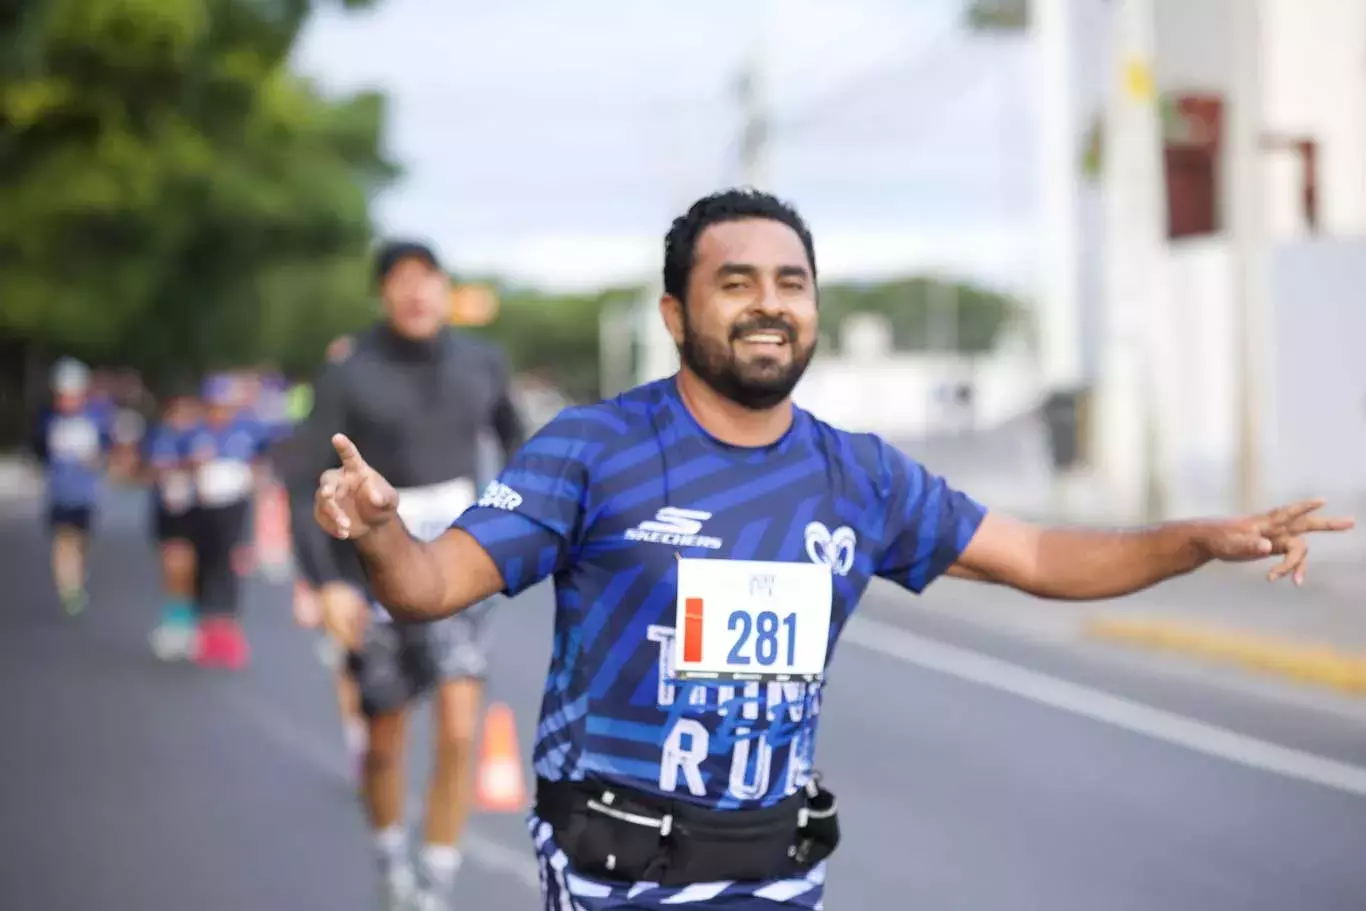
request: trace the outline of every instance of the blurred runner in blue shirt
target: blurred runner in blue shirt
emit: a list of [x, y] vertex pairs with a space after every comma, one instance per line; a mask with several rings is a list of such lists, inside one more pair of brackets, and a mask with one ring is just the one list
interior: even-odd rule
[[99, 410], [89, 399], [90, 370], [73, 359], [64, 359], [55, 366], [52, 376], [53, 405], [41, 415], [35, 438], [35, 451], [46, 467], [48, 523], [53, 534], [52, 553], [52, 572], [57, 591], [64, 607], [70, 615], [81, 612], [87, 603], [86, 584], [86, 548], [88, 535], [100, 493], [104, 459], [109, 449], [111, 412]]
[[259, 380], [257, 399], [253, 412], [273, 442], [281, 440], [293, 430], [293, 424], [290, 419], [288, 394], [289, 386], [287, 379], [279, 371], [269, 370], [262, 373]]
[[236, 377], [219, 373], [206, 379], [203, 390], [204, 418], [191, 435], [188, 445], [196, 499], [192, 528], [198, 580], [197, 597], [200, 620], [195, 660], [202, 665], [241, 669], [249, 661], [249, 649], [238, 619], [241, 584], [232, 560], [235, 548], [244, 541], [252, 500], [255, 493], [258, 462], [268, 443], [260, 424], [246, 412], [243, 387]]
[[151, 474], [151, 529], [158, 546], [162, 570], [163, 604], [160, 622], [152, 634], [152, 646], [156, 655], [165, 661], [193, 657], [196, 632], [195, 612], [196, 568], [194, 548], [195, 490], [190, 446], [199, 427], [199, 403], [193, 395], [177, 389], [165, 399], [161, 418], [145, 438], [145, 462]]

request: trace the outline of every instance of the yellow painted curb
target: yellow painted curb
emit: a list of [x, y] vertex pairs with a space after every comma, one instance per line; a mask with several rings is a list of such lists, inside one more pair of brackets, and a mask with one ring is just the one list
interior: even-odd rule
[[1083, 636], [1144, 648], [1177, 652], [1239, 666], [1263, 673], [1330, 688], [1356, 695], [1366, 695], [1366, 653], [1347, 652], [1330, 646], [1313, 644], [1227, 628], [1164, 619], [1098, 617], [1087, 620], [1083, 626]]

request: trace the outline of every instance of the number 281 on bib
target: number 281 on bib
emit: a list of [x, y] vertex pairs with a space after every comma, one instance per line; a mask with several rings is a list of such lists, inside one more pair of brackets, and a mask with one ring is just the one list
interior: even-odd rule
[[679, 559], [673, 671], [678, 679], [737, 680], [815, 680], [823, 677], [829, 637], [833, 588], [830, 568], [822, 564], [694, 559]]

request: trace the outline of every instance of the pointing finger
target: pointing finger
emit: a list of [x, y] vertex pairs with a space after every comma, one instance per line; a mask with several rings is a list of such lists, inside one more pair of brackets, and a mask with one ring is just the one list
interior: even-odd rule
[[356, 447], [348, 437], [340, 433], [335, 435], [330, 439], [341, 460], [343, 468], [352, 471], [362, 471], [368, 467]]

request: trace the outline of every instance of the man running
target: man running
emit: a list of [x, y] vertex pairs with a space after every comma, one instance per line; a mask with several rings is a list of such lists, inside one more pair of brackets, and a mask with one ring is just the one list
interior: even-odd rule
[[204, 381], [204, 420], [195, 429], [188, 444], [190, 461], [193, 466], [196, 504], [193, 526], [199, 620], [195, 659], [201, 666], [240, 670], [249, 663], [250, 649], [240, 624], [240, 578], [233, 562], [234, 550], [244, 541], [250, 507], [256, 488], [256, 471], [267, 441], [259, 425], [244, 413], [243, 390], [234, 377], [218, 374]]
[[88, 602], [86, 557], [89, 532], [99, 496], [105, 457], [112, 445], [111, 430], [112, 415], [102, 411], [90, 400], [91, 374], [86, 366], [72, 359], [63, 359], [53, 368], [52, 381], [53, 406], [41, 415], [34, 441], [35, 453], [46, 469], [47, 517], [52, 536], [51, 569], [55, 587], [65, 611], [72, 616], [83, 611]]
[[1307, 533], [1350, 528], [1351, 520], [1318, 517], [1318, 500], [1243, 518], [1182, 522], [1120, 532], [1041, 528], [989, 512], [877, 437], [838, 430], [793, 405], [790, 398], [817, 341], [817, 275], [811, 235], [797, 212], [767, 194], [731, 190], [702, 200], [674, 223], [666, 238], [662, 314], [681, 356], [679, 373], [594, 406], [567, 409], [531, 439], [474, 508], [434, 542], [419, 542], [396, 520], [399, 496], [350, 438], [335, 438], [343, 465], [320, 478], [315, 515], [328, 532], [357, 545], [377, 597], [399, 620], [428, 621], [449, 617], [500, 591], [512, 596], [553, 575], [557, 599], [554, 647], [534, 756], [539, 785], [532, 827], [548, 909], [819, 909], [827, 859], [839, 841], [833, 800], [811, 768], [824, 672], [841, 632], [872, 576], [882, 576], [918, 594], [943, 573], [1066, 601], [1126, 595], [1217, 560], [1242, 561], [1282, 555], [1270, 578], [1304, 578]]
[[152, 533], [158, 546], [162, 572], [163, 603], [160, 621], [151, 636], [153, 652], [163, 660], [180, 660], [194, 657], [197, 631], [195, 597], [197, 571], [194, 545], [195, 491], [191, 460], [191, 448], [199, 420], [199, 404], [193, 396], [176, 390], [166, 398], [161, 419], [147, 436], [145, 460], [151, 475], [150, 505]]
[[[508, 368], [496, 349], [448, 327], [450, 285], [433, 252], [422, 244], [397, 242], [379, 250], [376, 274], [386, 318], [338, 354], [342, 360], [326, 368], [315, 384], [315, 404], [307, 424], [319, 457], [311, 478], [336, 462], [329, 435], [342, 431], [358, 440], [399, 490], [402, 519], [414, 535], [434, 538], [476, 499], [479, 437], [488, 430], [497, 436], [506, 459], [522, 443], [522, 425], [510, 399]], [[325, 623], [350, 653], [349, 666], [358, 684], [368, 732], [363, 791], [375, 837], [388, 903], [403, 904], [417, 891], [426, 907], [445, 907], [460, 861], [458, 844], [471, 803], [474, 739], [482, 693], [486, 645], [480, 610], [433, 625], [397, 626], [370, 604], [365, 576], [352, 545], [328, 540], [334, 559], [320, 585]], [[408, 705], [435, 688], [436, 760], [430, 782], [425, 837], [416, 871], [410, 865], [403, 826], [405, 729]]]

